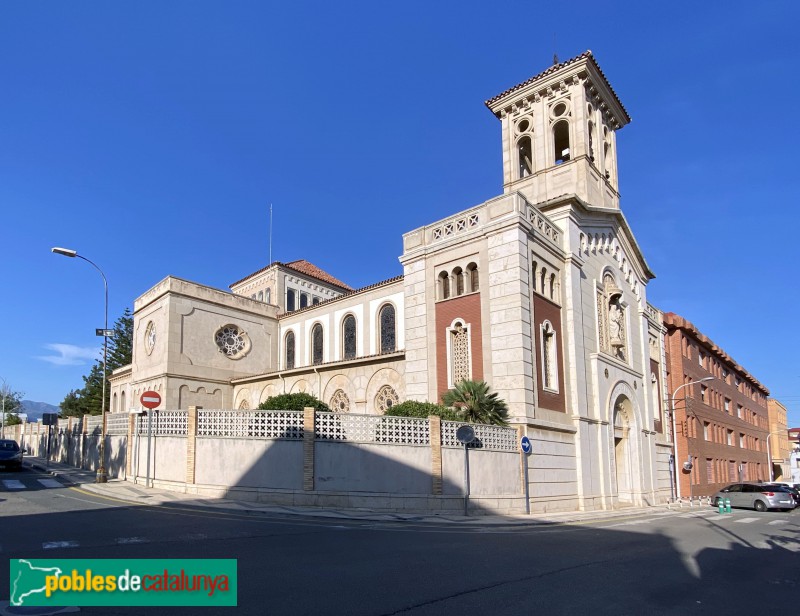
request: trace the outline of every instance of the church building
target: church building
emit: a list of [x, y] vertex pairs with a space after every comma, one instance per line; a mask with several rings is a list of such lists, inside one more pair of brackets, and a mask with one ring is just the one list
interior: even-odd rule
[[271, 395], [302, 391], [312, 393], [340, 413], [380, 414], [403, 400], [440, 401], [442, 393], [464, 379], [483, 380], [508, 403], [510, 424], [520, 426], [534, 444], [528, 459], [532, 511], [591, 510], [665, 502], [670, 496], [670, 445], [663, 413], [665, 359], [663, 314], [647, 302], [646, 285], [654, 277], [619, 206], [616, 135], [631, 119], [590, 51], [555, 65], [485, 102], [500, 124], [503, 169], [503, 194], [403, 234], [402, 275], [355, 290], [307, 261], [276, 262], [230, 285], [230, 293], [169, 275], [134, 301], [134, 362], [112, 374], [112, 411], [126, 411], [145, 389], [161, 392], [165, 408], [252, 409]]

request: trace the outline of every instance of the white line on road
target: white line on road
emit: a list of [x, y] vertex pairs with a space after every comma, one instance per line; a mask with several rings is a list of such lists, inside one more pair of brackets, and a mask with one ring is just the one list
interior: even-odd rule
[[79, 543], [76, 541], [54, 541], [52, 542], [45, 542], [41, 545], [43, 549], [53, 549], [68, 548], [79, 547]]
[[742, 519], [736, 520], [736, 523], [742, 523], [746, 524], [747, 523], [751, 523], [756, 521], [760, 518], [744, 518]]
[[38, 479], [37, 481], [42, 485], [47, 488], [58, 488], [63, 487], [63, 484], [54, 479]]
[[17, 480], [3, 480], [2, 482], [6, 489], [13, 490], [21, 489], [25, 489], [26, 487], [21, 481]]
[[787, 520], [779, 519], [780, 520], [775, 520], [768, 523], [770, 525], [782, 525], [787, 523]]

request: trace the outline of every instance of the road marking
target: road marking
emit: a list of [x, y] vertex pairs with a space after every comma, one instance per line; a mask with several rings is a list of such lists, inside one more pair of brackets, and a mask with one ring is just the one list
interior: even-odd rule
[[3, 480], [3, 484], [5, 488], [11, 490], [26, 489], [26, 487], [21, 481], [17, 480]]
[[754, 522], [758, 520], [760, 518], [745, 518], [737, 520], [736, 519], [736, 523], [743, 523], [745, 524]]
[[63, 484], [54, 479], [47, 478], [45, 479], [38, 479], [37, 481], [42, 485], [47, 488], [58, 488], [63, 487]]
[[43, 549], [53, 549], [70, 548], [79, 547], [79, 543], [76, 541], [54, 541], [52, 542], [45, 542], [41, 545]]
[[770, 525], [782, 525], [787, 523], [787, 520], [781, 520], [775, 520], [768, 523]]
[[121, 538], [116, 538], [115, 543], [120, 545], [149, 543], [148, 539], [141, 537], [123, 537]]

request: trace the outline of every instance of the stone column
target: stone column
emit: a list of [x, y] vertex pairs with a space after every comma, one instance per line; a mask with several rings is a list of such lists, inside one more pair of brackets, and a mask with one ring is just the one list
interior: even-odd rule
[[428, 416], [429, 426], [429, 433], [431, 452], [432, 470], [431, 468], [432, 488], [432, 495], [442, 495], [443, 491], [442, 457], [441, 436], [441, 418], [438, 416]]
[[304, 412], [303, 425], [304, 429], [303, 446], [303, 461], [304, 465], [303, 474], [303, 488], [306, 492], [314, 490], [314, 470], [315, 436], [315, 409], [312, 407], [305, 407]]

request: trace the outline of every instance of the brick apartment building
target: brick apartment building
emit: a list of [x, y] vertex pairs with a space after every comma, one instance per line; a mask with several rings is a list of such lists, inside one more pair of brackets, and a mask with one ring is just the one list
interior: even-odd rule
[[731, 482], [769, 480], [767, 441], [769, 430], [767, 399], [769, 391], [756, 379], [690, 322], [675, 313], [666, 313], [664, 317], [668, 394], [674, 407], [677, 454], [675, 469], [677, 476], [677, 495], [684, 498], [710, 495]]
[[780, 401], [773, 399], [767, 400], [769, 419], [769, 450], [772, 466], [772, 478], [777, 481], [791, 481], [790, 459], [792, 448], [789, 439], [789, 432], [787, 422], [787, 409]]

